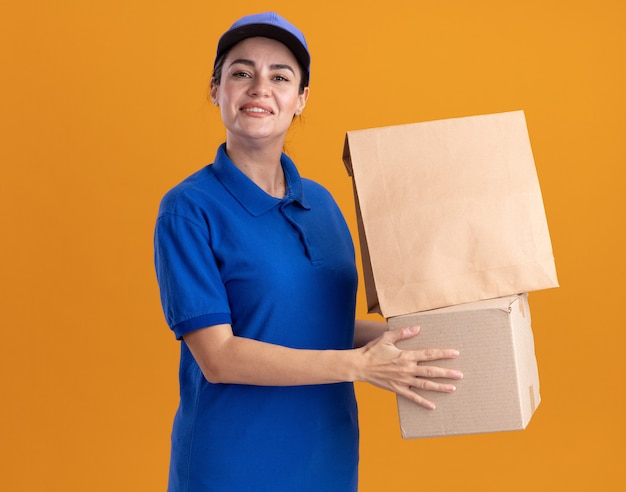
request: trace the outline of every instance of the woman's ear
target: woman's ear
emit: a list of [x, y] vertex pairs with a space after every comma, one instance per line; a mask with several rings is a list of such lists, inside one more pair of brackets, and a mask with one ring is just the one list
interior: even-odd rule
[[298, 104], [295, 111], [295, 116], [297, 116], [301, 115], [306, 105], [309, 95], [310, 92], [309, 87], [305, 87], [302, 93], [303, 94], [299, 94], [298, 99]]
[[210, 97], [212, 102], [215, 106], [219, 106], [218, 97], [218, 90], [219, 86], [212, 81], [211, 83], [210, 92]]

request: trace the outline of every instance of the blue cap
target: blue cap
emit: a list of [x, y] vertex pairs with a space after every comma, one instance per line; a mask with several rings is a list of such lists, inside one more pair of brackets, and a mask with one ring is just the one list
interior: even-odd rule
[[221, 37], [218, 44], [214, 67], [219, 58], [230, 50], [234, 45], [243, 40], [252, 37], [266, 37], [279, 41], [289, 48], [304, 71], [305, 85], [308, 85], [310, 76], [310, 56], [304, 35], [293, 25], [276, 13], [272, 12], [264, 12], [243, 17], [235, 22]]

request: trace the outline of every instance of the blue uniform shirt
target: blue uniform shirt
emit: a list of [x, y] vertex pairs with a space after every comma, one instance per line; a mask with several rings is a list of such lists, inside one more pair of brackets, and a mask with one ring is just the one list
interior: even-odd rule
[[[162, 200], [155, 231], [155, 263], [166, 321], [179, 339], [192, 330], [228, 322], [236, 335], [294, 348], [317, 349], [350, 349], [353, 345], [357, 278], [353, 244], [344, 218], [328, 191], [314, 182], [301, 178], [292, 161], [284, 153], [281, 158], [287, 189], [284, 199], [272, 198], [249, 179], [229, 159], [222, 144], [213, 162], [170, 190]], [[274, 387], [208, 383], [182, 340], [180, 367], [180, 404], [174, 420], [169, 485], [169, 492], [300, 491], [348, 492], [357, 490], [358, 440], [357, 408], [352, 383], [285, 387]]]

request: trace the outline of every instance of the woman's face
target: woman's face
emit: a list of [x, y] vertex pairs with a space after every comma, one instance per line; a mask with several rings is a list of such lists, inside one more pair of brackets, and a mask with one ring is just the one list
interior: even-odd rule
[[226, 128], [229, 143], [236, 139], [272, 140], [280, 138], [280, 146], [295, 115], [299, 115], [305, 107], [309, 92], [308, 86], [300, 95], [299, 86], [301, 75], [299, 66], [292, 52], [282, 43], [268, 38], [257, 37], [246, 39], [234, 46], [226, 55], [219, 84], [212, 84], [211, 95], [213, 101], [220, 106], [222, 119]]

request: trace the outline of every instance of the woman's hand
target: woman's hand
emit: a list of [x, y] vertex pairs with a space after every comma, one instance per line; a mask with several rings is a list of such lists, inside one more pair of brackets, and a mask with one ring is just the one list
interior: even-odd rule
[[388, 331], [358, 350], [363, 358], [362, 372], [359, 376], [358, 380], [367, 382], [384, 389], [392, 391], [428, 409], [435, 409], [435, 404], [418, 394], [413, 389], [444, 392], [451, 393], [457, 389], [453, 384], [431, 381], [438, 378], [459, 380], [464, 376], [460, 371], [428, 365], [422, 363], [444, 359], [452, 359], [458, 356], [459, 352], [453, 349], [400, 350], [396, 345], [398, 341], [411, 338], [419, 334], [418, 326]]

